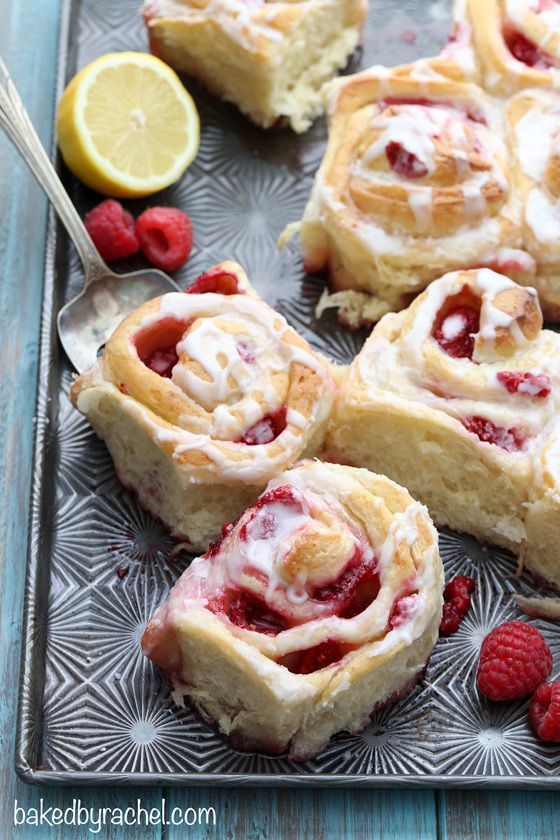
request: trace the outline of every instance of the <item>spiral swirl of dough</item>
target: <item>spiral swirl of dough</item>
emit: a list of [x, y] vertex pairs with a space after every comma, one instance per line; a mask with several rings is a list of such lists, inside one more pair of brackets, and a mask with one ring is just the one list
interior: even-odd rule
[[372, 393], [385, 390], [395, 392], [395, 400], [412, 401], [441, 411], [463, 423], [469, 418], [482, 418], [500, 429], [516, 429], [519, 433], [518, 445], [510, 447], [526, 453], [541, 445], [543, 436], [548, 434], [559, 410], [560, 360], [555, 349], [556, 335], [542, 329], [542, 316], [536, 293], [533, 289], [518, 286], [509, 279], [488, 269], [453, 272], [434, 283], [404, 312], [384, 317], [351, 368], [347, 390], [359, 400]]
[[[249, 644], [265, 656], [298, 672], [294, 657], [320, 645], [337, 643], [351, 658], [363, 645], [372, 643], [369, 656], [396, 651], [420, 637], [441, 611], [441, 566], [437, 545], [437, 536], [424, 507], [413, 501], [407, 492], [389, 480], [366, 471], [315, 462], [306, 462], [272, 480], [262, 497], [232, 525], [225, 528], [221, 540], [189, 567], [172, 591], [168, 602], [157, 609], [142, 639], [145, 653], [171, 673], [180, 669], [180, 650], [173, 633], [185, 611], [209, 611], [240, 640]], [[254, 605], [266, 614], [261, 627], [246, 619], [239, 620], [240, 593]]]
[[483, 84], [490, 92], [500, 95], [509, 95], [527, 87], [546, 87], [557, 86], [560, 81], [560, 7], [555, 0], [465, 0], [459, 0], [455, 4], [458, 13], [473, 30], [475, 50], [482, 68]]
[[[317, 430], [326, 420], [332, 403], [334, 388], [327, 365], [288, 324], [253, 293], [240, 266], [226, 261], [196, 282], [203, 293], [193, 294], [171, 293], [141, 306], [121, 323], [106, 345], [101, 371], [105, 386], [114, 388], [127, 411], [150, 431], [176, 464], [187, 470], [192, 480], [233, 479], [253, 483], [263, 482], [301, 457]], [[207, 291], [209, 279], [221, 275], [238, 284], [234, 294]], [[160, 353], [171, 360], [168, 371], [157, 373]]]
[[527, 263], [527, 254], [516, 251], [522, 246], [519, 200], [511, 188], [508, 156], [499, 108], [476, 85], [449, 79], [434, 71], [434, 60], [392, 69], [377, 67], [331, 85], [329, 144], [301, 225], [301, 242], [307, 267], [314, 271], [328, 266], [334, 291], [362, 290], [380, 298], [380, 313], [407, 305], [412, 296], [443, 273], [467, 266], [498, 265], [505, 251]]

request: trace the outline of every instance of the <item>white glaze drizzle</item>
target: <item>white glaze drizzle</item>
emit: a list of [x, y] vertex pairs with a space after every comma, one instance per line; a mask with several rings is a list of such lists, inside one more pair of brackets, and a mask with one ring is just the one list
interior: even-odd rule
[[281, 4], [269, 4], [264, 0], [210, 0], [201, 8], [179, 0], [149, 0], [149, 6], [156, 17], [185, 18], [191, 20], [211, 20], [216, 22], [233, 38], [249, 50], [255, 50], [259, 43], [259, 38], [264, 37], [276, 44], [284, 39], [283, 33], [272, 25], [276, 17], [282, 11]]
[[[378, 339], [374, 333], [352, 365], [345, 390], [348, 400], [360, 402], [382, 398], [377, 389], [389, 393], [395, 402], [403, 401], [409, 414], [424, 418], [425, 408], [436, 409], [456, 419], [481, 416], [506, 429], [514, 426], [525, 430], [528, 436], [523, 451], [507, 453], [507, 457], [528, 458], [541, 446], [560, 409], [560, 354], [551, 352], [551, 334], [544, 330], [533, 340], [527, 339], [515, 318], [492, 303], [501, 292], [517, 287], [512, 281], [488, 269], [479, 269], [473, 289], [481, 297], [480, 330], [475, 337], [473, 360], [448, 356], [432, 337], [436, 316], [447, 299], [460, 291], [464, 283], [461, 273], [451, 273], [430, 285], [414, 317], [399, 334], [398, 340], [388, 341], [383, 330]], [[505, 370], [548, 376], [552, 384], [552, 393], [543, 399], [532, 399], [542, 387], [528, 381], [521, 385], [515, 394], [510, 393], [496, 375]], [[495, 343], [499, 329], [508, 330], [517, 347], [512, 356], [504, 358], [496, 352]], [[460, 316], [447, 316], [442, 326], [445, 337], [451, 340], [461, 332]], [[385, 316], [387, 323], [405, 318], [407, 313]], [[524, 287], [529, 294], [536, 296], [535, 289]]]
[[[239, 528], [243, 525], [244, 517], [227, 537], [216, 554], [209, 560], [201, 558], [193, 562], [172, 590], [167, 609], [158, 611], [157, 621], [161, 630], [168, 621], [179, 621], [185, 610], [204, 609], [209, 600], [229, 586], [246, 585], [252, 580], [250, 569], [258, 570], [265, 578], [265, 599], [273, 609], [283, 593], [295, 614], [315, 616], [274, 636], [270, 636], [229, 625], [234, 635], [247, 640], [267, 656], [277, 659], [291, 652], [305, 650], [329, 639], [359, 646], [378, 636], [384, 637], [373, 645], [371, 654], [392, 649], [403, 642], [410, 643], [425, 631], [439, 605], [437, 587], [441, 585], [441, 567], [437, 550], [437, 537], [425, 508], [414, 501], [403, 511], [393, 515], [388, 531], [379, 546], [367, 548], [367, 538], [360, 523], [353, 519], [345, 505], [346, 495], [365, 490], [354, 478], [319, 462], [307, 462], [273, 479], [266, 491], [289, 485], [302, 504], [302, 512], [293, 510], [287, 514], [272, 504], [267, 511], [275, 513], [277, 531], [266, 539], [244, 542], [239, 539]], [[310, 506], [328, 506], [340, 517], [341, 529], [349, 528], [365, 546], [364, 562], [370, 562], [375, 548], [379, 558], [380, 591], [373, 602], [360, 614], [350, 619], [342, 619], [328, 614], [329, 606], [310, 600], [293, 586], [286, 589], [286, 582], [278, 568], [297, 534], [310, 523]], [[417, 556], [413, 584], [418, 593], [413, 602], [404, 604], [402, 624], [387, 632], [389, 616], [399, 592], [404, 581], [393, 577], [392, 561], [399, 546], [407, 545], [410, 550], [419, 536], [418, 518], [432, 534], [432, 544]], [[385, 509], [383, 499], [371, 496], [372, 510]], [[301, 589], [305, 584], [305, 574], [298, 583]], [[258, 530], [258, 521], [252, 520]]]
[[528, 195], [525, 208], [525, 219], [537, 240], [542, 243], [554, 246], [560, 245], [560, 198], [552, 201], [540, 188], [534, 188]]
[[[308, 348], [292, 344], [289, 339], [292, 331], [284, 319], [256, 298], [248, 295], [225, 296], [218, 294], [191, 295], [172, 293], [161, 298], [159, 312], [142, 322], [137, 329], [153, 326], [161, 318], [173, 317], [186, 323], [185, 333], [177, 346], [179, 361], [173, 369], [172, 381], [186, 400], [206, 407], [209, 414], [205, 432], [196, 433], [180, 427], [164, 425], [145, 407], [130, 397], [124, 396], [129, 411], [136, 416], [141, 424], [148, 427], [159, 445], [172, 444], [175, 460], [191, 451], [202, 451], [211, 462], [203, 468], [185, 468], [184, 481], [209, 480], [214, 473], [225, 481], [233, 479], [249, 483], [265, 481], [303, 451], [316, 423], [323, 423], [330, 410], [334, 392], [327, 366]], [[307, 418], [288, 405], [285, 428], [272, 443], [249, 446], [234, 442], [265, 415], [279, 409], [287, 396], [276, 393], [272, 378], [275, 373], [289, 374], [290, 368], [296, 362], [318, 374], [323, 383]], [[239, 353], [237, 337], [253, 342], [254, 363], [248, 364]], [[205, 373], [203, 378], [181, 362], [181, 354], [197, 362]], [[240, 446], [244, 457], [239, 459]], [[234, 329], [235, 335], [225, 329]]]

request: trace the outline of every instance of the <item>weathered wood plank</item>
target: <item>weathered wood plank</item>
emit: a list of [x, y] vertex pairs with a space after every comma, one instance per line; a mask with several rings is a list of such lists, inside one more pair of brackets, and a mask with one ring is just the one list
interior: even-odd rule
[[560, 836], [560, 796], [555, 792], [463, 792], [455, 791], [440, 795], [440, 837], [444, 840], [506, 840], [551, 840]]
[[[216, 812], [216, 827], [202, 825], [190, 829], [190, 836], [207, 840], [306, 840], [335, 840], [433, 840], [438, 836], [434, 795], [432, 791], [387, 791], [383, 792], [332, 790], [227, 790], [189, 789], [167, 791], [169, 807], [193, 808], [214, 807]], [[184, 829], [170, 827], [165, 839], [176, 840], [185, 836]]]
[[[21, 635], [22, 601], [26, 547], [37, 367], [37, 346], [42, 286], [47, 210], [46, 199], [11, 145], [0, 136], [0, 370], [3, 398], [0, 408], [0, 531], [3, 537], [0, 544], [0, 836], [20, 839], [86, 836], [87, 829], [13, 827], [14, 801], [24, 808], [39, 807], [41, 797], [48, 806], [67, 808], [75, 796], [92, 808], [135, 804], [137, 795], [141, 795], [144, 807], [160, 804], [161, 791], [125, 791], [116, 788], [79, 790], [28, 787], [17, 780], [14, 771], [14, 737]], [[44, 143], [50, 149], [52, 140], [55, 74], [58, 34], [59, 0], [0, 0], [0, 54], [8, 66], [23, 100]], [[162, 835], [160, 826], [140, 829], [114, 828], [100, 832], [100, 837], [154, 840]]]

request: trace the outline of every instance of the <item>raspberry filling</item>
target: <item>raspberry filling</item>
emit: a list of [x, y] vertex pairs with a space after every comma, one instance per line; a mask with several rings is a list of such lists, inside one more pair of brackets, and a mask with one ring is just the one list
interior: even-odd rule
[[296, 667], [289, 668], [293, 673], [304, 674], [310, 674], [336, 663], [342, 658], [344, 654], [343, 647], [337, 642], [333, 640], [327, 640], [327, 641], [307, 650], [302, 652]]
[[140, 359], [145, 365], [160, 376], [170, 379], [173, 368], [178, 361], [178, 356], [175, 348], [189, 326], [183, 322], [171, 317], [166, 317], [154, 324], [143, 328], [136, 334], [133, 340], [135, 348]]
[[504, 31], [504, 40], [511, 54], [519, 61], [530, 67], [537, 67], [540, 69], [547, 69], [555, 66], [554, 60], [541, 51], [536, 44], [519, 31], [512, 28], [509, 28]]
[[261, 599], [256, 594], [245, 591], [227, 590], [221, 598], [209, 603], [208, 607], [212, 612], [225, 614], [230, 622], [240, 628], [273, 636], [289, 628], [290, 624], [284, 616], [273, 610]]
[[178, 356], [174, 347], [168, 350], [157, 350], [150, 354], [146, 358], [142, 360], [146, 366], [159, 375], [165, 378], [171, 378], [173, 367], [178, 363]]
[[[421, 107], [440, 107], [448, 108], [456, 114], [463, 115], [463, 112], [459, 110], [456, 103], [439, 100], [437, 101], [424, 98], [400, 97], [388, 97], [378, 103], [379, 110], [382, 111], [391, 106], [414, 105]], [[471, 111], [464, 112], [465, 118], [471, 121], [479, 124], [486, 125], [486, 120], [482, 115]]]
[[240, 293], [238, 279], [234, 274], [224, 271], [218, 267], [215, 267], [201, 275], [186, 291], [187, 294], [199, 294], [214, 293], [221, 294], [226, 296]]
[[423, 177], [427, 174], [428, 170], [424, 163], [413, 153], [406, 150], [403, 145], [396, 141], [391, 141], [386, 146], [385, 151], [387, 159], [392, 170], [401, 176], [410, 179], [415, 179]]
[[394, 628], [399, 627], [412, 618], [416, 610], [418, 602], [418, 592], [413, 592], [398, 598], [394, 603], [389, 618], [389, 627]]
[[548, 376], [541, 374], [536, 375], [526, 372], [510, 372], [505, 371], [497, 373], [497, 379], [509, 393], [517, 393], [536, 398], [544, 398], [548, 397], [551, 391], [551, 382]]
[[338, 579], [322, 587], [316, 588], [312, 591], [311, 596], [314, 600], [321, 602], [334, 602], [335, 606], [334, 614], [342, 618], [352, 618], [365, 610], [377, 597], [380, 587], [380, 581], [377, 571], [377, 559], [373, 557], [369, 563], [364, 563], [361, 549], [357, 547], [354, 556], [349, 564]]
[[256, 363], [256, 357], [253, 349], [249, 343], [243, 341], [239, 341], [236, 346], [237, 351], [242, 359], [246, 364], [253, 365]]
[[[271, 510], [271, 506], [281, 504], [285, 509], [286, 514], [292, 513], [296, 515], [303, 511], [302, 501], [296, 495], [293, 488], [287, 484], [276, 488], [262, 495], [249, 510], [249, 514], [246, 520], [240, 528], [239, 536], [240, 540], [245, 541], [249, 539], [265, 539], [276, 534], [277, 520]], [[223, 541], [234, 525], [224, 526], [220, 540]], [[255, 531], [255, 524], [258, 516], [258, 527]]]
[[478, 416], [472, 416], [461, 421], [464, 426], [470, 433], [474, 434], [483, 442], [496, 445], [508, 452], [514, 452], [523, 449], [525, 442], [525, 437], [523, 433], [515, 427], [506, 428], [498, 426], [488, 419]]
[[264, 417], [244, 433], [244, 435], [236, 442], [251, 446], [268, 444], [272, 442], [285, 430], [287, 423], [287, 410], [286, 406], [282, 406], [277, 411], [270, 413]]
[[[357, 546], [352, 557], [337, 579], [323, 586], [309, 587], [306, 591], [307, 597], [316, 602], [330, 605], [328, 614], [343, 618], [352, 618], [365, 610], [377, 596], [380, 588], [380, 581], [377, 571], [378, 561], [373, 555], [365, 557], [363, 549]], [[273, 636], [298, 624], [297, 614], [288, 616], [269, 605], [260, 593], [230, 587], [207, 605], [213, 613], [223, 615], [233, 624], [240, 628]], [[286, 518], [293, 516], [299, 519], [304, 510], [304, 501], [293, 487], [286, 485], [274, 489], [260, 497], [243, 518], [243, 522], [237, 533], [240, 543], [272, 539], [277, 535], [279, 526], [286, 530]], [[289, 653], [278, 661], [294, 673], [303, 674], [312, 673], [339, 661], [349, 651], [353, 649], [351, 645], [329, 640], [312, 648]], [[217, 556], [237, 523], [224, 525], [219, 540], [211, 546], [205, 556], [210, 559]], [[261, 579], [261, 574], [255, 569], [255, 579]], [[266, 587], [267, 580], [263, 578], [262, 583]]]
[[454, 358], [465, 358], [472, 359], [474, 349], [475, 335], [479, 331], [480, 321], [480, 313], [468, 306], [459, 306], [450, 310], [436, 327], [434, 331], [433, 336], [444, 352]]

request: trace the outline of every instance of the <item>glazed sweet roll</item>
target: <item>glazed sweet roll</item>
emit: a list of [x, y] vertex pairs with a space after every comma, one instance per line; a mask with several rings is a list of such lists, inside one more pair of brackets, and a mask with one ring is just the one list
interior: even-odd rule
[[410, 690], [421, 675], [437, 638], [441, 615], [443, 577], [436, 532], [424, 508], [390, 480], [361, 470], [307, 461], [275, 478], [260, 498], [234, 524], [226, 526], [219, 541], [191, 565], [150, 620], [142, 640], [143, 652], [170, 675], [179, 693], [188, 695], [205, 716], [212, 718], [236, 746], [278, 754], [286, 751], [297, 761], [317, 754], [336, 731], [357, 731], [366, 724], [373, 710]]
[[523, 205], [523, 227], [525, 248], [536, 262], [536, 274], [535, 283], [546, 318], [556, 321], [560, 319], [560, 94], [554, 91], [537, 89], [521, 92], [507, 102], [506, 110], [511, 144], [514, 154], [516, 186]]
[[560, 335], [542, 329], [542, 316], [535, 289], [520, 287], [507, 278], [487, 269], [451, 273], [432, 284], [405, 312], [384, 316], [351, 366], [337, 398], [327, 441], [329, 459], [369, 467], [404, 485], [429, 508], [436, 522], [513, 550], [535, 573], [556, 584], [560, 584], [560, 487], [559, 433], [560, 429]]
[[456, 14], [472, 27], [475, 50], [482, 69], [484, 86], [491, 92], [502, 96], [511, 94], [528, 87], [557, 86], [560, 80], [560, 4], [555, 0], [456, 0], [455, 7]]
[[109, 447], [120, 480], [137, 492], [142, 504], [168, 526], [174, 535], [204, 550], [226, 520], [236, 516], [255, 499], [272, 477], [304, 456], [315, 454], [321, 446], [335, 390], [328, 366], [284, 320], [259, 299], [239, 265], [227, 261], [202, 276], [186, 293], [171, 293], [144, 304], [123, 321], [107, 343], [101, 360], [74, 383], [71, 396], [75, 405], [86, 416]]
[[234, 103], [257, 124], [268, 127], [279, 121], [286, 121], [298, 132], [305, 131], [322, 111], [321, 85], [343, 67], [358, 44], [367, 12], [367, 0], [211, 0], [146, 0], [144, 11], [151, 51], [179, 71], [193, 75], [215, 94]]
[[[328, 267], [333, 291], [342, 293], [335, 302], [347, 301], [347, 321], [365, 318], [375, 322], [385, 312], [407, 306], [413, 296], [446, 271], [485, 264], [512, 273], [517, 279], [527, 283], [534, 275], [534, 263], [521, 248], [520, 203], [511, 186], [502, 114], [478, 86], [449, 79], [426, 70], [425, 63], [392, 69], [377, 67], [331, 85], [329, 144], [299, 230], [306, 268], [314, 272]], [[352, 318], [353, 304], [365, 306], [365, 310]]]

